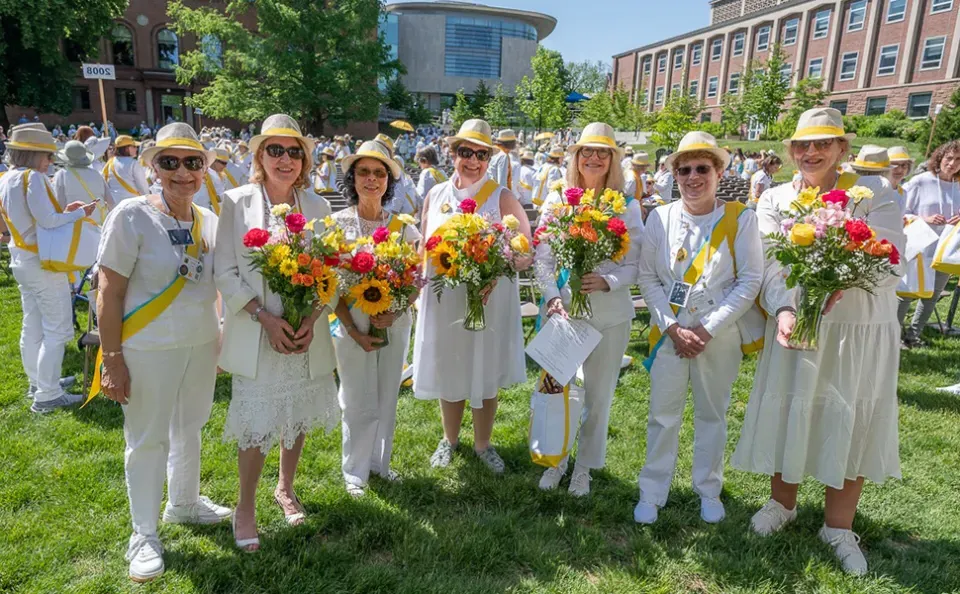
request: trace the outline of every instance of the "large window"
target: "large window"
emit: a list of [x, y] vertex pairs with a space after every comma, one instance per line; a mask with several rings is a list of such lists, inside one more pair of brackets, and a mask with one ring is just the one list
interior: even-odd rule
[[765, 51], [768, 49], [770, 40], [770, 32], [771, 30], [770, 26], [763, 26], [758, 29], [757, 36], [757, 43], [756, 47], [757, 51]]
[[683, 64], [683, 51], [678, 49], [674, 53], [673, 68], [676, 70], [682, 68]]
[[708, 79], [707, 98], [716, 98], [718, 91], [718, 76], [713, 76]]
[[780, 77], [785, 83], [789, 84], [792, 77], [792, 64], [786, 63], [781, 66], [780, 71]]
[[822, 78], [823, 68], [823, 58], [816, 58], [810, 60], [808, 64], [808, 69], [807, 78]]
[[953, 6], [953, 0], [932, 0], [931, 5], [931, 12], [932, 14], [951, 10]]
[[923, 52], [921, 58], [921, 70], [934, 69], [940, 69], [944, 51], [945, 41], [945, 37], [941, 36], [926, 39], [924, 45]]
[[887, 5], [886, 22], [890, 23], [902, 21], [905, 17], [907, 0], [889, 0], [889, 4]]
[[733, 47], [732, 54], [734, 57], [742, 55], [744, 51], [745, 39], [745, 35], [743, 32], [739, 32], [734, 35], [733, 40]]
[[179, 43], [177, 35], [174, 32], [167, 29], [163, 29], [158, 32], [157, 36], [158, 68], [165, 70], [173, 70], [179, 63]]
[[845, 81], [854, 80], [856, 73], [858, 58], [858, 52], [847, 52], [842, 55], [840, 65], [840, 70], [839, 81]]
[[813, 39], [821, 39], [826, 37], [829, 31], [831, 11], [830, 9], [825, 9], [817, 12], [815, 16]]
[[872, 97], [868, 98], [865, 113], [866, 116], [878, 115], [882, 115], [886, 112], [887, 97]]
[[932, 98], [932, 92], [911, 94], [908, 99], [907, 116], [911, 118], [924, 118], [929, 115]]
[[848, 102], [847, 100], [839, 100], [835, 101], [831, 101], [829, 106], [834, 109], [837, 109], [842, 115], [846, 115], [847, 112]]
[[795, 44], [798, 38], [799, 24], [799, 18], [792, 18], [787, 20], [784, 26], [784, 32], [782, 45], [786, 46]]
[[130, 30], [124, 25], [116, 23], [112, 31], [112, 42], [111, 42], [113, 62], [116, 65], [134, 66], [134, 55], [133, 36]]
[[741, 75], [738, 71], [730, 75], [728, 83], [727, 92], [735, 94], [739, 92], [739, 87]]
[[129, 113], [135, 113], [138, 111], [137, 106], [137, 100], [136, 91], [133, 89], [127, 89], [117, 88], [115, 91], [116, 109], [118, 112]]
[[689, 96], [693, 98], [698, 98], [699, 94], [699, 80], [692, 80], [689, 84]]
[[680, 93], [682, 89], [681, 83], [677, 83], [672, 85], [671, 90], [671, 97], [672, 97], [680, 95]]
[[722, 39], [716, 39], [712, 41], [711, 52], [711, 61], [720, 61], [722, 54], [722, 46], [723, 42]]
[[883, 76], [891, 75], [895, 74], [898, 57], [899, 44], [881, 47], [879, 55], [877, 76]]
[[666, 70], [667, 57], [666, 54], [661, 54], [658, 58], [658, 72], [661, 73], [665, 72]]
[[655, 99], [654, 101], [655, 105], [663, 105], [664, 101], [664, 86], [657, 86], [655, 92]]
[[73, 108], [75, 111], [80, 110], [90, 110], [91, 106], [89, 88], [87, 87], [74, 87], [72, 91], [72, 98]]
[[214, 69], [222, 68], [223, 64], [223, 51], [222, 44], [219, 38], [211, 34], [207, 34], [202, 37], [200, 45], [202, 51], [206, 58], [210, 67]]
[[537, 33], [536, 28], [528, 24], [501, 19], [489, 19], [446, 16], [445, 39], [445, 74], [449, 76], [458, 76], [495, 79], [500, 77], [502, 37], [512, 37], [537, 41]]
[[847, 32], [861, 31], [864, 26], [867, 0], [857, 0], [849, 4], [847, 27]]
[[649, 57], [644, 59], [643, 64], [643, 71], [645, 75], [649, 75], [651, 72], [652, 65], [652, 61]]
[[703, 48], [702, 44], [699, 43], [692, 46], [692, 59], [691, 57], [692, 66], [699, 66], [702, 61], [702, 54]]

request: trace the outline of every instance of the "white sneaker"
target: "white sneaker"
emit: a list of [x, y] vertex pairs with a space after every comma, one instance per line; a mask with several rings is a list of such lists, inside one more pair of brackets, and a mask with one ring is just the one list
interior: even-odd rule
[[546, 469], [543, 474], [539, 482], [539, 488], [546, 491], [556, 489], [567, 470], [567, 462], [564, 460], [559, 466]]
[[390, 468], [386, 473], [376, 472], [371, 471], [371, 473], [378, 476], [386, 481], [400, 483], [398, 482], [402, 482], [402, 476]]
[[364, 487], [347, 482], [345, 485], [346, 492], [353, 498], [360, 498], [364, 496], [366, 491]]
[[751, 520], [751, 527], [756, 534], [763, 536], [767, 536], [782, 529], [787, 524], [796, 519], [797, 512], [796, 508], [790, 511], [774, 499], [770, 499], [762, 508], [755, 513]]
[[133, 534], [130, 539], [127, 552], [125, 556], [130, 563], [129, 568], [129, 577], [134, 581], [140, 583], [149, 581], [161, 576], [164, 572], [164, 564], [162, 556], [163, 550], [162, 544], [156, 536], [144, 536], [137, 534]]
[[831, 528], [824, 525], [820, 530], [818, 536], [824, 542], [832, 546], [835, 554], [840, 561], [845, 572], [852, 575], [861, 576], [867, 574], [867, 562], [859, 546], [860, 537], [851, 530]]
[[949, 386], [936, 388], [937, 391], [942, 392], [949, 393], [955, 395], [960, 395], [960, 384], [957, 384]]
[[165, 507], [163, 515], [163, 521], [168, 523], [189, 524], [215, 524], [230, 518], [232, 514], [232, 509], [213, 503], [208, 497], [200, 496], [195, 504], [174, 506], [168, 501]]
[[576, 497], [582, 497], [588, 495], [590, 492], [590, 483], [592, 479], [589, 470], [578, 470], [575, 468], [572, 475], [569, 486], [569, 493]]
[[658, 508], [655, 504], [640, 500], [634, 510], [634, 518], [637, 523], [649, 525], [653, 524], [657, 521], [658, 515]]
[[722, 521], [725, 517], [725, 510], [723, 505], [719, 498], [715, 498], [701, 497], [701, 517], [705, 522], [713, 524]]

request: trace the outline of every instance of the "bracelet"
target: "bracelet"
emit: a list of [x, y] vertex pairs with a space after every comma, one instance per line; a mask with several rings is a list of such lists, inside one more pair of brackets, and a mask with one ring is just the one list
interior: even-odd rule
[[787, 311], [791, 313], [796, 314], [796, 309], [793, 307], [789, 306], [785, 306], [780, 308], [776, 311], [775, 317], [779, 316], [780, 313]]
[[111, 352], [103, 352], [102, 355], [103, 358], [110, 358], [118, 356], [122, 356], [122, 351], [115, 351]]

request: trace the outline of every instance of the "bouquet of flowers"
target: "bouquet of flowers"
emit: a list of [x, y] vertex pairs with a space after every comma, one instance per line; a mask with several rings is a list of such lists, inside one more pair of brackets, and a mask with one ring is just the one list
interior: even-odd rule
[[563, 193], [566, 203], [556, 204], [547, 210], [534, 234], [533, 242], [535, 246], [543, 242], [549, 245], [556, 258], [561, 280], [568, 277], [572, 295], [569, 314], [575, 319], [588, 319], [593, 315], [588, 295], [581, 293], [582, 277], [591, 272], [603, 261], [610, 260], [617, 262], [625, 256], [629, 248], [630, 240], [626, 225], [618, 216], [626, 212], [626, 198], [619, 192], [607, 188], [598, 198], [592, 189], [585, 191], [580, 188], [567, 188]]
[[280, 204], [272, 207], [267, 229], [254, 228], [247, 232], [243, 239], [244, 245], [250, 249], [248, 256], [252, 268], [260, 271], [270, 290], [280, 296], [283, 307], [283, 318], [296, 331], [316, 306], [329, 304], [336, 292], [337, 283], [336, 268], [339, 264], [340, 247], [343, 241], [342, 232], [335, 227], [330, 217], [324, 218], [322, 231], [314, 232], [316, 220], [308, 221], [301, 213], [292, 213], [290, 205]]
[[505, 216], [501, 223], [493, 223], [476, 213], [476, 202], [469, 198], [460, 202], [460, 212], [454, 215], [427, 240], [425, 248], [437, 272], [431, 280], [431, 285], [439, 300], [444, 289], [466, 284], [467, 296], [464, 329], [478, 331], [485, 329], [484, 309], [481, 290], [502, 275], [512, 279], [517, 270], [515, 261], [530, 254], [530, 243], [525, 235], [519, 232], [519, 220], [511, 215]]
[[[344, 250], [338, 272], [343, 292], [354, 305], [367, 315], [374, 316], [389, 312], [400, 315], [411, 305], [414, 295], [425, 285], [420, 272], [420, 260], [417, 250], [405, 239], [402, 231], [391, 231], [386, 227], [378, 227], [370, 237], [362, 237]], [[381, 340], [379, 347], [387, 346], [388, 342], [387, 329], [379, 329], [371, 324], [368, 334]], [[416, 220], [408, 214], [401, 214], [396, 217], [406, 226], [416, 227]]]
[[[858, 288], [873, 293], [876, 286], [885, 275], [896, 274], [894, 266], [900, 263], [900, 255], [896, 247], [886, 240], [876, 240], [876, 234], [864, 219], [855, 217], [857, 207], [862, 201], [874, 198], [872, 191], [862, 186], [855, 186], [847, 190], [836, 189], [821, 195], [819, 188], [809, 188], [802, 190], [781, 223], [781, 232], [770, 235], [767, 239], [772, 243], [767, 253], [790, 270], [785, 282], [788, 288], [800, 287], [797, 305], [796, 322], [790, 341], [792, 347], [803, 350], [816, 350], [822, 313], [827, 300], [836, 291]], [[848, 212], [847, 207], [852, 200], [853, 208]]]

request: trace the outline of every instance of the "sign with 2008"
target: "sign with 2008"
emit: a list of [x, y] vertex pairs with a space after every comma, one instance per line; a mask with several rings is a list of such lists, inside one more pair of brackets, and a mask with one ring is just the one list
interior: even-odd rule
[[115, 66], [108, 64], [90, 64], [84, 63], [82, 65], [83, 77], [86, 79], [96, 79], [115, 80]]

